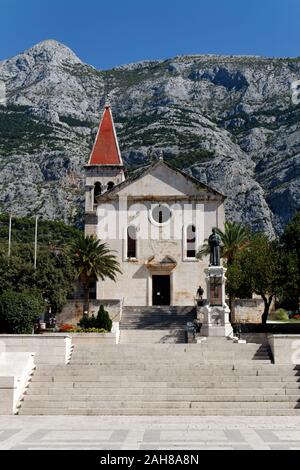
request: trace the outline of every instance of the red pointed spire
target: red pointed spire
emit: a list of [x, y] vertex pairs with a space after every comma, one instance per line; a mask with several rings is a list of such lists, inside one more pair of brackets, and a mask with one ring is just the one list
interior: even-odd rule
[[94, 146], [89, 161], [89, 165], [123, 165], [118, 143], [114, 124], [111, 110], [110, 106], [106, 105], [99, 128]]

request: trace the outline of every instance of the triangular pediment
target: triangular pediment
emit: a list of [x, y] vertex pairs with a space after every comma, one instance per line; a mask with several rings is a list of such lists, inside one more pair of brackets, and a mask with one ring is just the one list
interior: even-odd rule
[[209, 195], [224, 198], [223, 195], [205, 185], [196, 179], [173, 167], [163, 161], [159, 161], [146, 168], [145, 171], [141, 171], [137, 174], [115, 188], [106, 195], [109, 197], [115, 195], [136, 198], [142, 197], [146, 198], [159, 197], [197, 197], [202, 196], [204, 197]]

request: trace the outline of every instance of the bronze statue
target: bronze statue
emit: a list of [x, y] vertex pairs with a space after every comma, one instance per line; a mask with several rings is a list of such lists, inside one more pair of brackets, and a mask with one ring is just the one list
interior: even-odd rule
[[212, 234], [209, 238], [210, 256], [210, 266], [220, 266], [221, 264], [220, 249], [221, 242], [221, 238], [218, 234], [216, 230], [217, 229], [213, 229]]

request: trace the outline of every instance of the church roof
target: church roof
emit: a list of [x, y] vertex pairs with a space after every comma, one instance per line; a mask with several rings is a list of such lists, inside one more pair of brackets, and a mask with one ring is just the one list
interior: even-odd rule
[[206, 189], [215, 195], [220, 197], [224, 200], [228, 197], [222, 193], [203, 183], [201, 181], [187, 173], [175, 167], [163, 160], [157, 160], [149, 164], [141, 167], [137, 169], [133, 172], [129, 178], [117, 185], [112, 189], [103, 194], [102, 199], [111, 194], [118, 193], [122, 189], [127, 186], [131, 184], [135, 181], [141, 178], [150, 172], [154, 167], [161, 165], [165, 166], [174, 171], [182, 175], [189, 180], [198, 186]]
[[116, 165], [123, 166], [123, 162], [121, 156], [117, 138], [112, 114], [110, 106], [106, 105], [105, 108], [99, 127], [99, 128], [91, 155], [89, 161], [88, 166], [99, 165], [109, 165], [107, 166]]

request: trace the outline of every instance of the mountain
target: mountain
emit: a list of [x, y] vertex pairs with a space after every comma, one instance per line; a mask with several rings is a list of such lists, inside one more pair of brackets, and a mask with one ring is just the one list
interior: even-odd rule
[[250, 224], [253, 229], [266, 231], [270, 236], [281, 231], [300, 206], [300, 105], [293, 104], [291, 88], [293, 82], [300, 79], [300, 58], [284, 59], [238, 56], [183, 56], [163, 61], [146, 61], [102, 71], [85, 64], [67, 47], [53, 40], [47, 40], [21, 54], [0, 63], [0, 80], [5, 84], [7, 102], [0, 107], [0, 210], [12, 212], [18, 216], [29, 216], [37, 213], [47, 219], [60, 219], [70, 223], [82, 221], [84, 188], [83, 166], [87, 161], [107, 94], [112, 106], [123, 157], [129, 169], [136, 168], [163, 154], [166, 160], [185, 170], [228, 196], [226, 208], [228, 218]]

